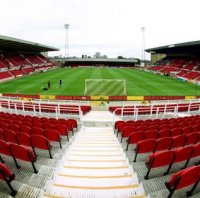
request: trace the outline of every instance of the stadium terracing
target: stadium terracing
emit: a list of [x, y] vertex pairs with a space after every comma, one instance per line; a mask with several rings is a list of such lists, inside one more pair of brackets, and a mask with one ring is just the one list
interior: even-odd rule
[[[35, 94], [2, 93], [0, 99], [0, 198], [38, 198], [42, 197], [51, 198], [151, 198], [169, 198], [200, 197], [200, 101], [198, 95], [174, 96], [129, 96], [125, 95], [119, 96], [76, 96]], [[75, 71], [79, 68], [90, 67], [100, 70], [95, 67], [107, 67], [108, 69], [128, 66], [127, 70], [129, 73], [133, 69], [156, 73], [151, 75], [153, 79], [159, 74], [173, 77], [183, 81], [190, 81], [198, 86], [200, 66], [199, 52], [200, 42], [191, 42], [189, 43], [171, 45], [147, 50], [159, 59], [152, 67], [138, 68], [133, 61], [68, 59], [65, 66], [70, 67]], [[0, 36], [0, 80], [5, 81], [17, 78], [23, 79], [41, 73], [55, 72], [59, 67], [40, 52], [56, 51], [56, 48], [4, 36]], [[102, 83], [98, 78], [94, 87], [99, 88]], [[56, 89], [62, 87], [62, 81], [58, 83]], [[112, 82], [108, 79], [105, 87]], [[116, 85], [124, 84], [124, 79]], [[62, 74], [66, 68], [60, 70]], [[75, 76], [72, 80], [76, 84]]]

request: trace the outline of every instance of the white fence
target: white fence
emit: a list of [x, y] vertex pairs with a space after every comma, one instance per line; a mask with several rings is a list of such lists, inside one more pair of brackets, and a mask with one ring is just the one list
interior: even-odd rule
[[74, 103], [59, 102], [41, 101], [43, 100], [37, 101], [28, 101], [16, 99], [8, 99], [1, 97], [0, 100], [0, 109], [1, 111], [5, 111], [12, 112], [16, 114], [22, 114], [26, 115], [27, 114], [31, 114], [34, 116], [43, 116], [47, 115], [52, 116], [58, 119], [58, 118], [65, 117], [76, 117], [82, 119], [84, 112], [81, 105]]
[[122, 119], [128, 118], [129, 119], [137, 120], [142, 118], [145, 119], [155, 119], [164, 117], [168, 115], [170, 115], [170, 117], [176, 117], [181, 115], [182, 114], [190, 114], [194, 112], [199, 113], [200, 113], [200, 101], [198, 102], [191, 102], [191, 101], [188, 103], [170, 104], [166, 104], [158, 105], [158, 104], [146, 106], [136, 106], [138, 105], [132, 106], [125, 106], [116, 108], [113, 112], [113, 123], [114, 121], [116, 116], [120, 117]]

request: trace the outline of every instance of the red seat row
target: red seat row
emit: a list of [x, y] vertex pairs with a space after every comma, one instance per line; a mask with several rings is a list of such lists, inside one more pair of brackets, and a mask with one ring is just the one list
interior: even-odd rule
[[29, 135], [34, 135], [32, 134], [44, 136], [53, 141], [58, 141], [58, 139], [61, 139], [60, 136], [67, 136], [67, 140], [69, 140], [68, 134], [68, 130], [66, 126], [61, 124], [55, 126], [55, 128], [46, 128], [44, 129], [38, 126], [39, 127], [23, 126], [23, 124], [20, 128], [20, 126], [15, 124], [11, 125], [8, 125], [4, 123], [0, 123], [1, 128], [5, 129], [4, 130], [0, 129], [0, 133], [2, 137], [3, 135], [5, 140], [9, 139], [13, 142], [15, 143], [16, 141], [14, 135], [15, 137], [15, 133], [25, 133]]
[[[136, 161], [138, 154], [150, 153], [153, 152], [153, 153], [159, 151], [175, 149], [176, 148], [186, 146], [200, 142], [200, 133], [195, 133], [195, 135], [194, 136], [188, 135], [189, 136], [182, 135], [174, 137], [169, 137], [157, 139], [151, 139], [139, 141], [136, 145], [135, 152], [134, 162], [136, 162]], [[195, 139], [196, 138], [198, 139]]]
[[[172, 166], [177, 163], [186, 161], [183, 167], [184, 168], [186, 168], [190, 160], [190, 159], [198, 157], [199, 159], [200, 155], [200, 144], [197, 144], [197, 145], [180, 148], [173, 150], [161, 152], [157, 152], [149, 156], [147, 161], [146, 164], [146, 165], [148, 169], [145, 179], [148, 179], [149, 174], [151, 170], [152, 169], [159, 168], [164, 166], [168, 166], [168, 168], [164, 175], [168, 174], [170, 171]], [[199, 164], [200, 162], [200, 161], [198, 162]]]
[[[36, 156], [33, 151], [33, 150], [24, 146], [11, 143], [7, 143], [1, 140], [0, 141], [0, 153], [7, 156], [12, 157], [17, 168], [21, 168], [20, 167], [18, 164], [17, 159], [19, 159], [25, 161], [31, 162], [32, 168], [33, 166], [34, 173], [37, 173], [37, 170], [34, 164], [36, 161]], [[4, 161], [0, 155], [0, 158], [1, 162], [5, 162]]]
[[40, 117], [25, 115], [27, 116], [21, 115], [12, 114], [8, 113], [0, 112], [0, 123], [1, 121], [7, 123], [5, 122], [9, 121], [9, 124], [19, 122], [19, 124], [24, 124], [24, 122], [29, 122], [30, 125], [33, 125], [30, 123], [36, 122], [47, 123], [54, 125], [59, 124], [63, 124], [67, 126], [70, 130], [78, 128], [77, 127], [77, 121], [74, 119], [67, 119], [69, 120], [63, 119], [58, 119], [52, 118]]
[[117, 136], [119, 132], [121, 134], [126, 127], [130, 127], [130, 130], [139, 131], [151, 130], [155, 130], [159, 131], [163, 129], [169, 129], [171, 130], [175, 128], [181, 128], [190, 127], [192, 132], [193, 128], [195, 128], [195, 130], [199, 130], [200, 128], [200, 119], [199, 117], [195, 118], [197, 119], [191, 120], [189, 118], [182, 120], [178, 120], [180, 119], [174, 120], [174, 119], [169, 121], [166, 119], [165, 119], [162, 121], [153, 121], [153, 122], [149, 120], [150, 121], [146, 120], [145, 122], [140, 122], [128, 121], [126, 122], [122, 121], [118, 121], [115, 125], [115, 129], [117, 132]]
[[[47, 138], [41, 135], [33, 134], [35, 135], [30, 135], [23, 133], [15, 133], [11, 131], [8, 131], [4, 133], [0, 133], [0, 140], [7, 142], [8, 142], [21, 145], [27, 146], [33, 148], [34, 154], [35, 152], [34, 148], [38, 148], [48, 150], [50, 158], [52, 158], [50, 150], [51, 148], [50, 141], [54, 141], [59, 142], [60, 148], [62, 148], [61, 142], [61, 138], [60, 138], [59, 134], [53, 132], [53, 134], [50, 130], [50, 134]], [[48, 135], [48, 130], [47, 133]]]
[[[135, 121], [133, 120], [129, 120], [125, 122], [126, 121], [116, 121], [115, 124], [115, 130], [118, 131], [119, 131], [119, 127], [121, 131], [121, 129], [126, 126], [132, 126], [137, 128], [138, 127], [146, 127], [157, 126], [159, 127], [163, 125], [170, 126], [176, 125], [176, 127], [178, 126], [185, 127], [189, 125], [191, 125], [198, 124], [200, 121], [200, 115], [194, 115], [196, 116], [182, 117], [178, 118], [162, 119], [156, 119], [152, 120], [148, 119], [146, 120], [139, 120]], [[121, 125], [123, 126], [120, 126]]]
[[161, 130], [160, 132], [154, 131], [149, 130], [145, 132], [135, 132], [131, 133], [128, 137], [126, 150], [128, 150], [129, 145], [132, 144], [136, 144], [141, 141], [144, 140], [153, 139], [157, 139], [168, 138], [172, 143], [172, 148], [177, 147], [177, 144], [184, 146], [185, 145], [195, 144], [198, 142], [200, 142], [200, 132], [195, 132], [183, 134], [176, 134], [175, 131], [170, 131], [166, 129], [167, 130]]

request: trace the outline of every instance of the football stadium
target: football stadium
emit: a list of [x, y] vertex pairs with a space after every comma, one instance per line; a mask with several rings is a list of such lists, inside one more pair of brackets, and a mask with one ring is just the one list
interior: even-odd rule
[[[64, 56], [49, 57], [49, 53], [59, 53], [63, 50], [56, 46], [51, 46], [52, 41], [49, 37], [49, 45], [9, 36], [0, 35], [0, 198], [141, 198], [200, 198], [200, 41], [177, 42], [173, 44], [161, 45], [157, 47], [144, 48], [144, 26], [142, 30], [143, 38], [141, 58], [133, 58], [98, 56], [91, 57], [84, 55], [80, 57], [69, 55], [68, 31], [66, 36]], [[65, 29], [67, 32], [70, 24], [65, 24]], [[144, 57], [147, 53], [150, 60]], [[80, 44], [79, 50], [84, 47]], [[19, 34], [23, 32], [18, 28]]]

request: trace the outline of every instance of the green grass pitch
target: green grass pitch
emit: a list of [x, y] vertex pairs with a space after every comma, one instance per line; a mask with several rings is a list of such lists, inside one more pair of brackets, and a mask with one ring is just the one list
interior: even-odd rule
[[85, 88], [84, 95], [97, 96], [114, 96], [112, 95], [118, 96], [122, 96], [126, 95], [126, 80], [114, 79], [87, 79], [85, 82]]
[[[184, 95], [200, 95], [200, 87], [196, 85], [170, 78], [170, 77], [161, 76], [151, 73], [146, 72], [139, 70], [126, 69], [96, 68], [62, 68], [38, 74], [35, 74], [10, 81], [6, 82], [0, 84], [0, 93], [10, 93], [33, 94], [42, 94], [65, 95], [84, 95], [85, 87], [85, 79], [122, 79], [126, 80], [126, 88], [127, 95], [134, 96], [158, 96], [169, 95], [173, 96]], [[51, 80], [51, 88], [46, 91], [42, 89], [47, 86], [47, 82]], [[62, 85], [63, 86], [59, 87], [59, 80], [62, 80]]]

